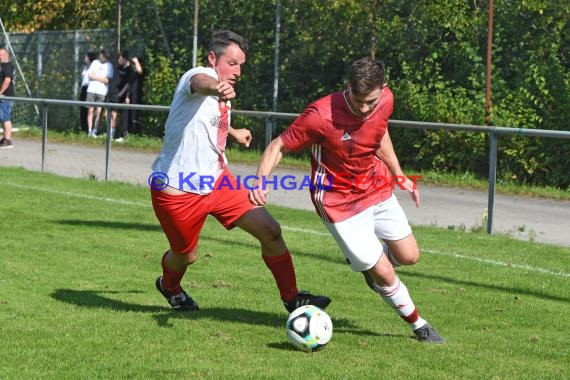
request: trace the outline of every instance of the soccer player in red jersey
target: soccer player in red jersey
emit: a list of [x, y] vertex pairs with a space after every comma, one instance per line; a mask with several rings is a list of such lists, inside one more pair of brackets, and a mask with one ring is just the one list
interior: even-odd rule
[[[181, 281], [188, 267], [198, 259], [198, 243], [199, 235], [208, 215], [212, 215], [227, 229], [238, 226], [259, 240], [263, 260], [273, 275], [285, 308], [290, 312], [302, 305], [311, 304], [324, 309], [330, 302], [330, 298], [298, 291], [292, 258], [282, 237], [280, 226], [263, 207], [254, 206], [249, 202], [247, 190], [239, 186], [236, 178], [228, 168], [225, 150], [228, 135], [248, 147], [252, 135], [248, 129], [235, 129], [230, 126], [231, 100], [237, 96], [234, 87], [241, 74], [241, 68], [246, 59], [247, 42], [242, 36], [230, 31], [221, 31], [213, 33], [207, 57], [207, 66], [193, 68], [182, 76], [177, 86], [166, 123], [163, 148], [153, 164], [154, 171], [149, 180], [154, 211], [170, 243], [170, 248], [162, 258], [162, 275], [156, 279], [156, 287], [174, 309], [191, 311], [198, 309], [198, 305], [181, 286]], [[203, 178], [213, 179], [214, 185], [201, 183]]]
[[[389, 117], [392, 113], [394, 99], [391, 91], [385, 83], [385, 72], [383, 63], [369, 58], [363, 58], [354, 62], [349, 69], [345, 91], [330, 94], [310, 104], [290, 126], [266, 148], [258, 167], [257, 178], [268, 177], [277, 165], [283, 153], [311, 147], [311, 197], [316, 211], [342, 250], [353, 271], [362, 272], [369, 287], [380, 295], [411, 327], [417, 340], [435, 343], [445, 342], [427, 321], [420, 317], [406, 287], [396, 274], [394, 266], [415, 264], [420, 258], [419, 248], [405, 214], [393, 192], [392, 178], [397, 178], [419, 208], [420, 196], [415, 183], [404, 175], [394, 150], [387, 127]], [[266, 205], [268, 189], [252, 186], [250, 201], [256, 205]]]

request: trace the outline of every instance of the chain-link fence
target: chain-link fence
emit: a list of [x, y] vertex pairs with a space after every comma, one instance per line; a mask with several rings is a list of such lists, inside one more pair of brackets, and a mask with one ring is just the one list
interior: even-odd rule
[[[31, 33], [12, 33], [0, 34], [0, 46], [11, 47], [11, 60], [16, 68], [15, 89], [15, 96], [73, 100], [79, 100], [81, 81], [81, 72], [83, 68], [83, 56], [88, 52], [96, 52], [103, 48], [115, 51], [115, 29], [92, 30], [58, 31], [42, 31]], [[79, 129], [80, 123], [79, 109], [75, 107], [59, 107], [50, 113], [49, 126], [56, 129], [60, 126]], [[39, 125], [39, 113], [37, 107], [32, 104], [22, 103], [13, 108], [13, 122], [15, 127], [34, 126]]]

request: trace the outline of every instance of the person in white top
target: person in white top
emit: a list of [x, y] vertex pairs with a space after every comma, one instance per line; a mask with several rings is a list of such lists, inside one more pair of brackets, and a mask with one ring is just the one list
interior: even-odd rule
[[[91, 63], [88, 76], [90, 80], [87, 89], [86, 101], [91, 102], [104, 102], [106, 96], [108, 91], [108, 85], [113, 77], [113, 67], [109, 60], [110, 56], [109, 52], [105, 49], [102, 49], [99, 54], [99, 59], [95, 60]], [[100, 123], [101, 113], [101, 107], [97, 107], [95, 113], [95, 119], [93, 122], [93, 115], [95, 107], [89, 105], [87, 113], [87, 123], [89, 136], [96, 137]]]
[[[96, 53], [92, 52], [89, 52], [84, 55], [84, 67], [81, 74], [81, 84], [80, 101], [86, 101], [87, 95], [87, 91], [90, 80], [89, 77], [89, 69], [92, 63], [96, 58]], [[88, 131], [87, 112], [87, 107], [80, 107], [80, 123], [82, 131]]]
[[212, 215], [228, 229], [238, 226], [260, 241], [262, 258], [274, 277], [284, 306], [290, 312], [302, 305], [312, 304], [324, 309], [330, 302], [330, 298], [298, 291], [292, 258], [282, 237], [280, 226], [263, 207], [255, 207], [249, 202], [247, 190], [239, 185], [236, 178], [229, 170], [225, 153], [226, 140], [229, 135], [247, 147], [253, 137], [248, 129], [235, 129], [230, 126], [231, 99], [237, 97], [234, 87], [241, 74], [241, 68], [246, 59], [247, 43], [243, 37], [231, 31], [213, 32], [207, 57], [207, 67], [197, 67], [186, 72], [181, 78], [177, 86], [166, 123], [163, 148], [153, 164], [153, 173], [149, 178], [153, 208], [171, 247], [162, 257], [162, 275], [156, 279], [156, 287], [174, 309], [187, 311], [198, 310], [198, 305], [182, 288], [180, 284], [188, 266], [196, 262], [198, 238], [207, 216]]

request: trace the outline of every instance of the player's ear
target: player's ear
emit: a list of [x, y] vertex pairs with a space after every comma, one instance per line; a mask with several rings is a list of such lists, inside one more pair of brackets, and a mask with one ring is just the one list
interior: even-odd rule
[[211, 67], [215, 67], [216, 61], [217, 60], [216, 57], [215, 53], [213, 51], [209, 51], [208, 54], [207, 58], [209, 63]]

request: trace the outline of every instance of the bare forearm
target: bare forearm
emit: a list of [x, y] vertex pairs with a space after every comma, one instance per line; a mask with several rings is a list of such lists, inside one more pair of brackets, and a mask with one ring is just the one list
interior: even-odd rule
[[397, 176], [403, 176], [404, 174], [401, 168], [390, 137], [387, 131], [382, 140], [380, 149], [378, 150], [378, 154], [381, 160], [386, 164], [392, 175]]
[[268, 196], [269, 190], [263, 186], [264, 181], [263, 178], [268, 178], [278, 164], [282, 156], [282, 150], [285, 150], [280, 137], [278, 137], [270, 143], [264, 152], [259, 164], [258, 169], [256, 174], [257, 178], [253, 188], [250, 190], [249, 199], [251, 203], [257, 206], [264, 206], [268, 201]]
[[283, 146], [280, 137], [272, 141], [265, 150], [260, 161], [256, 175], [260, 178], [269, 176], [278, 165], [281, 159]]
[[138, 59], [133, 59], [133, 61], [135, 68], [135, 72], [140, 75], [143, 74], [143, 70]]
[[107, 84], [109, 83], [109, 78], [107, 77], [101, 77], [94, 74], [90, 74], [89, 76], [90, 80], [93, 80], [101, 82]]
[[191, 78], [190, 83], [191, 87], [193, 91], [202, 95], [211, 96], [218, 96], [218, 91], [217, 87], [219, 82], [211, 76], [203, 74], [196, 74]]

